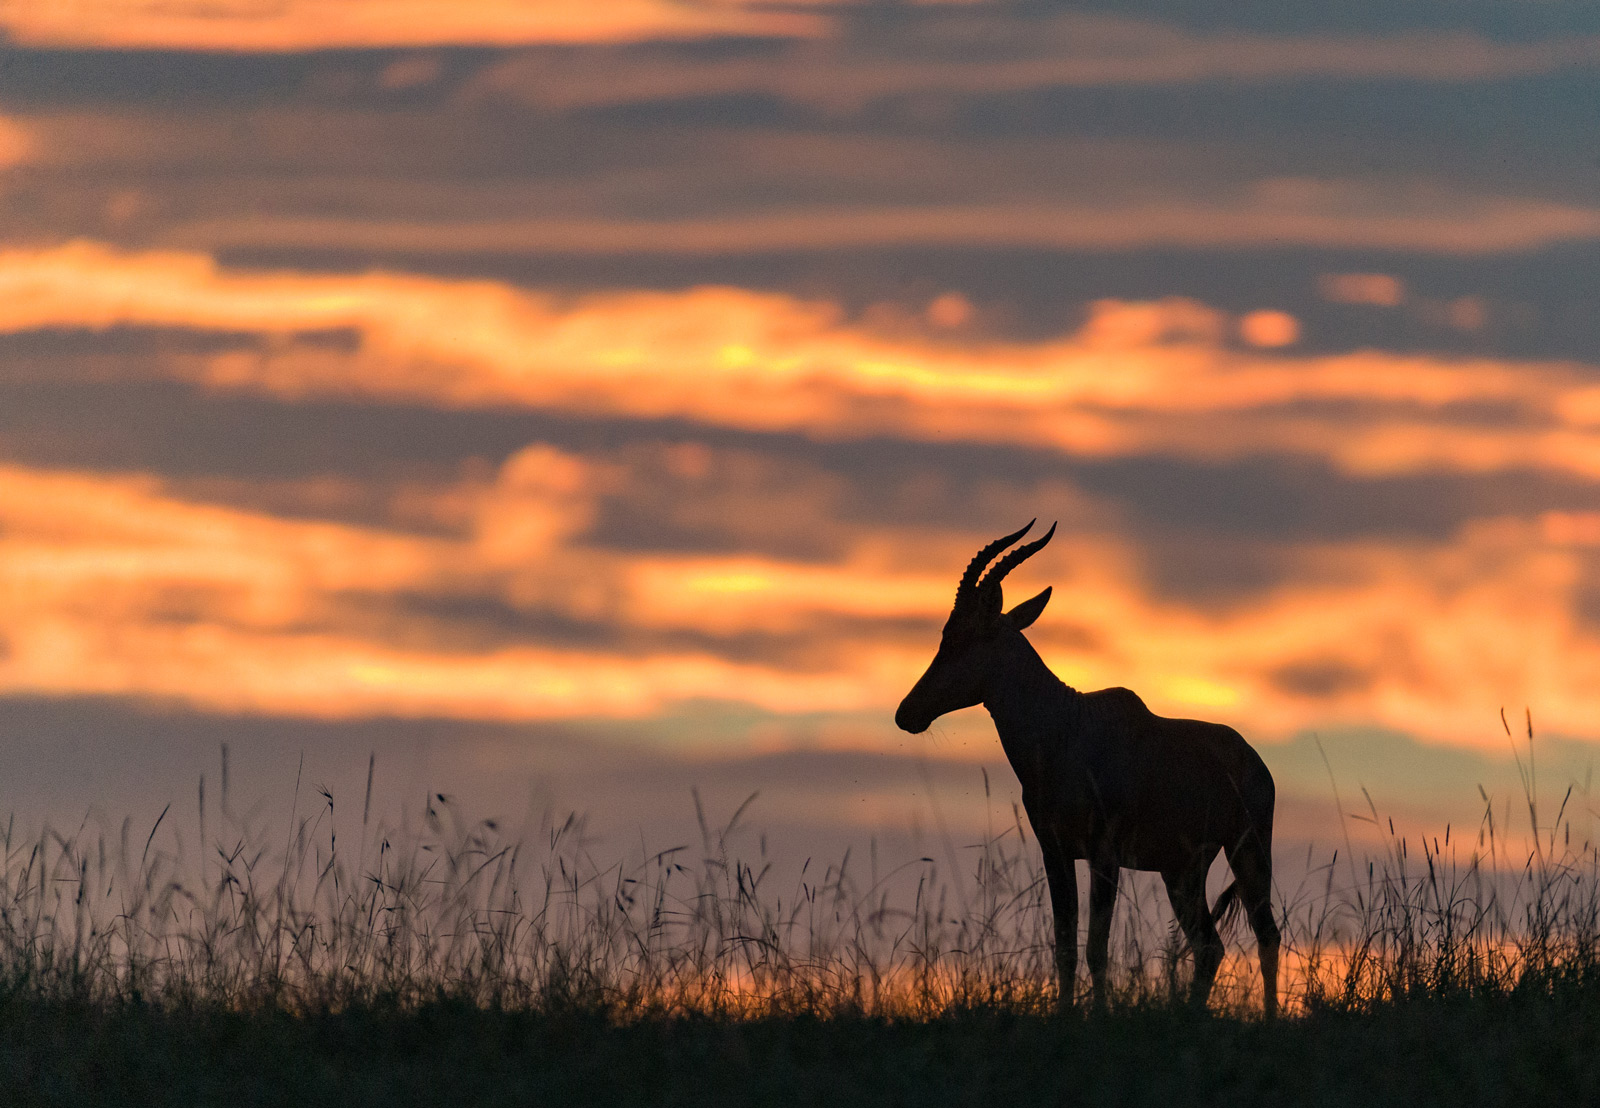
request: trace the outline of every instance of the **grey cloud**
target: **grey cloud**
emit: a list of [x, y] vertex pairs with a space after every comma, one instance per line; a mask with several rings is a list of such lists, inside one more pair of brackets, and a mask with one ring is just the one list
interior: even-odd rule
[[460, 90], [463, 97], [512, 98], [553, 111], [621, 103], [761, 94], [847, 114], [884, 97], [1005, 92], [1053, 86], [1182, 85], [1211, 82], [1268, 83], [1320, 80], [1492, 81], [1593, 67], [1600, 58], [1600, 38], [1584, 37], [1500, 42], [1464, 31], [1400, 31], [1382, 35], [1265, 33], [1214, 27], [1198, 34], [1171, 23], [1084, 13], [1029, 20], [981, 10], [931, 17], [895, 27], [892, 34], [861, 33], [838, 40], [790, 44], [781, 50], [706, 59], [667, 47], [618, 49], [611, 65], [595, 65], [593, 50], [537, 50], [488, 66]]
[[1356, 478], [1304, 459], [1268, 458], [1211, 466], [1159, 456], [1082, 465], [1076, 478], [1086, 491], [1123, 506], [1129, 523], [1141, 529], [1206, 532], [1285, 542], [1315, 542], [1357, 537], [1442, 539], [1472, 517], [1528, 513], [1547, 508], [1588, 511], [1600, 506], [1600, 491], [1587, 482], [1514, 472], [1491, 475], [1427, 474]]
[[1593, 632], [1600, 632], [1600, 552], [1586, 550], [1578, 561], [1578, 576], [1573, 592], [1573, 614], [1585, 628]]
[[[1316, 549], [1323, 544], [1359, 541], [1444, 542], [1470, 520], [1499, 516], [1530, 518], [1545, 510], [1586, 511], [1600, 510], [1600, 492], [1592, 483], [1520, 471], [1490, 475], [1432, 474], [1357, 479], [1303, 459], [1263, 458], [1215, 467], [1155, 456], [1077, 467], [1075, 477], [1080, 488], [1120, 514], [1125, 532], [1136, 541], [1141, 577], [1153, 594], [1202, 608], [1223, 608], [1247, 602], [1276, 586], [1315, 578]], [[1302, 695], [1322, 696], [1316, 689], [1343, 678], [1309, 664], [1286, 663], [1276, 676], [1279, 686]]]
[[1201, 610], [1224, 610], [1247, 603], [1273, 588], [1303, 578], [1305, 569], [1300, 553], [1275, 542], [1249, 539], [1217, 530], [1185, 531], [1175, 527], [1141, 535], [1134, 561], [1145, 589], [1153, 596]]
[[210, 396], [188, 385], [169, 383], [26, 383], [0, 385], [0, 450], [14, 460], [45, 466], [148, 470], [174, 477], [308, 478], [333, 473], [370, 481], [449, 477], [468, 458], [502, 459], [527, 442], [543, 438], [551, 420], [522, 413], [452, 413], [414, 408], [317, 403], [287, 405], [248, 396]]
[[1277, 687], [1293, 694], [1313, 699], [1320, 699], [1350, 691], [1357, 691], [1370, 687], [1375, 675], [1335, 660], [1309, 660], [1280, 666], [1269, 675], [1269, 679]]
[[[1145, 1], [1113, 4], [991, 1], [967, 10], [908, 4], [842, 6], [835, 11], [836, 36], [800, 52], [815, 74], [812, 85], [839, 76], [826, 65], [895, 58], [996, 64], [1037, 57], [1054, 60], [1058, 80], [1103, 81], [1180, 80], [1208, 70], [1271, 78], [1336, 67], [1341, 39], [1377, 45], [1356, 63], [1370, 70], [1399, 64], [1444, 78], [1553, 68], [1582, 53], [1583, 35], [1600, 32], [1600, 20], [1569, 5], [1542, 7], [1438, 0], [1397, 5], [1344, 5], [1323, 9], [1234, 8], [1197, 11], [1192, 5]], [[724, 37], [696, 41], [502, 50], [448, 45], [415, 49], [350, 49], [260, 54], [170, 50], [40, 49], [0, 44], [9, 100], [15, 103], [183, 103], [195, 106], [314, 98], [385, 105], [453, 95], [464, 80], [510, 56], [540, 59], [580, 98], [627, 96], [628, 80], [607, 92], [583, 68], [679, 73], [679, 85], [697, 68], [701, 85], [724, 86], [742, 71], [745, 86], [781, 86], [796, 79], [783, 71], [796, 55], [793, 44], [780, 39]], [[383, 76], [396, 62], [427, 58], [430, 79], [396, 82]], [[1404, 46], [1417, 34], [1436, 45], [1430, 56], [1383, 55], [1385, 39]], [[768, 62], [775, 76], [731, 69], [754, 60]]]

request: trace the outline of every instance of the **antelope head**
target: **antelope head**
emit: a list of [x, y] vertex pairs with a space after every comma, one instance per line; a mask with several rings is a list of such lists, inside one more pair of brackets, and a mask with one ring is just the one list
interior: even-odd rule
[[1004, 612], [1001, 583], [1010, 571], [1047, 544], [1054, 535], [1055, 525], [1039, 539], [1015, 548], [989, 568], [990, 561], [1024, 536], [1036, 521], [983, 547], [969, 563], [959, 583], [953, 608], [943, 630], [940, 645], [929, 667], [900, 704], [894, 720], [901, 729], [915, 734], [925, 731], [936, 718], [948, 712], [982, 703], [986, 698], [992, 672], [1007, 635], [1018, 635], [1038, 618], [1051, 596], [1051, 587]]

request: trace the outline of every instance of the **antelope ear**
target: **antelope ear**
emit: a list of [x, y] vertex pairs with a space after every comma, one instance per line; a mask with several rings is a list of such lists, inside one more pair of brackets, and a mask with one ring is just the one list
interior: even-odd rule
[[1004, 615], [1004, 619], [1019, 631], [1028, 627], [1039, 617], [1050, 599], [1053, 587], [1046, 587], [1041, 593], [1017, 605]]

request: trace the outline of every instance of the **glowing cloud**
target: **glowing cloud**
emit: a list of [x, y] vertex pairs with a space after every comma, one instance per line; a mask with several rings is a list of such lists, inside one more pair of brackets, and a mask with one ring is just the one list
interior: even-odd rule
[[[659, 653], [641, 657], [533, 645], [469, 651], [428, 644], [399, 614], [374, 628], [348, 604], [355, 597], [498, 595], [519, 603], [520, 583], [562, 573], [563, 552], [554, 548], [580, 520], [586, 469], [570, 457], [536, 447], [509, 461], [492, 487], [479, 491], [478, 520], [469, 538], [457, 542], [316, 522], [289, 520], [173, 498], [148, 478], [0, 469], [0, 593], [7, 648], [0, 657], [0, 692], [69, 695], [101, 694], [171, 699], [218, 710], [277, 712], [332, 717], [383, 714], [502, 719], [645, 715], [686, 700], [731, 698], [774, 711], [853, 710], [873, 704], [880, 684], [893, 684], [894, 659], [863, 657], [832, 673], [795, 673], [699, 653]], [[608, 561], [588, 560], [585, 575], [605, 592]], [[557, 587], [563, 602], [582, 609], [586, 597]]]
[[[169, 698], [223, 710], [325, 715], [424, 714], [492, 719], [653, 714], [701, 698], [737, 700], [773, 712], [885, 712], [925, 664], [957, 569], [986, 536], [856, 526], [833, 562], [615, 551], [585, 540], [601, 502], [633, 481], [627, 459], [592, 460], [536, 445], [445, 494], [454, 530], [426, 535], [269, 515], [186, 499], [146, 476], [0, 470], [0, 692]], [[377, 273], [354, 276], [222, 271], [201, 254], [128, 253], [85, 244], [0, 253], [0, 331], [145, 325], [267, 337], [223, 355], [174, 356], [156, 369], [218, 388], [263, 390], [284, 397], [396, 398], [445, 406], [516, 405], [626, 417], [668, 415], [739, 428], [1004, 442], [1097, 456], [1158, 452], [1201, 459], [1301, 452], [1362, 472], [1539, 468], [1591, 478], [1600, 475], [1600, 392], [1583, 366], [1381, 353], [1305, 356], [1229, 345], [1239, 321], [1192, 301], [1096, 304], [1078, 332], [1041, 343], [957, 342], [938, 318], [923, 339], [849, 321], [837, 306], [723, 287], [559, 298], [500, 285]], [[1161, 599], [1140, 576], [1138, 548], [1102, 533], [1065, 534], [1021, 575], [1057, 585], [1055, 605], [1035, 637], [1066, 680], [1084, 687], [1126, 683], [1164, 712], [1220, 715], [1267, 736], [1337, 722], [1381, 724], [1446, 741], [1499, 740], [1480, 726], [1500, 704], [1534, 703], [1551, 729], [1593, 735], [1587, 700], [1600, 675], [1600, 640], [1577, 615], [1583, 563], [1599, 532], [1591, 513], [1530, 509], [1529, 517], [1480, 520], [1435, 545], [1344, 544], [1305, 549], [1290, 580], [1218, 611]], [[439, 613], [464, 600], [518, 616], [520, 630], [465, 636]], [[609, 627], [615, 649], [575, 648], [540, 637], [540, 618]], [[657, 463], [690, 480], [717, 464], [704, 448], [681, 447]], [[299, 332], [351, 330], [355, 349], [295, 341]], [[782, 663], [747, 654], [751, 635], [785, 643]], [[1509, 413], [1493, 424], [1480, 416], [1487, 404]]]
[[[500, 285], [376, 273], [330, 276], [222, 271], [203, 254], [124, 253], [82, 242], [59, 248], [0, 252], [0, 329], [171, 327], [293, 337], [297, 332], [347, 328], [361, 337], [354, 355], [281, 341], [205, 359], [173, 359], [167, 370], [215, 387], [263, 390], [289, 399], [322, 395], [400, 398], [444, 406], [513, 405], [634, 417], [680, 417], [743, 429], [801, 431], [825, 437], [882, 435], [1022, 444], [1088, 456], [1120, 456], [1155, 451], [1208, 460], [1285, 453], [1317, 456], [1356, 474], [1540, 469], [1592, 477], [1600, 474], [1600, 408], [1586, 370], [1570, 364], [1362, 352], [1318, 357], [1230, 348], [1227, 316], [1193, 302], [1097, 303], [1080, 332], [1035, 344], [964, 343], [885, 336], [845, 320], [835, 305], [722, 287], [559, 298]], [[1290, 337], [1291, 318], [1267, 312], [1245, 319], [1271, 324], [1274, 342]], [[1457, 419], [1456, 407], [1500, 406], [1504, 420]], [[1348, 414], [1321, 414], [1306, 403], [1342, 404]]]
[[0, 169], [12, 167], [29, 162], [36, 151], [36, 140], [31, 128], [16, 119], [0, 116]]
[[340, 0], [336, 3], [290, 0], [265, 6], [233, 0], [205, 0], [180, 6], [152, 0], [0, 0], [0, 28], [16, 42], [36, 46], [90, 46], [103, 49], [165, 49], [255, 52], [442, 45], [508, 46], [535, 43], [597, 43], [722, 35], [815, 35], [826, 27], [816, 16], [738, 2], [692, 5], [663, 0], [610, 0], [593, 6], [555, 0], [495, 0], [461, 3], [450, 0]]
[[1291, 345], [1298, 340], [1300, 331], [1299, 322], [1290, 314], [1276, 310], [1258, 310], [1247, 314], [1239, 321], [1239, 331], [1242, 338], [1249, 344], [1256, 347], [1273, 348]]
[[[472, 507], [456, 538], [280, 517], [179, 498], [148, 477], [0, 469], [0, 694], [137, 696], [220, 710], [321, 716], [420, 715], [497, 720], [649, 716], [695, 700], [737, 701], [772, 713], [865, 712], [881, 718], [878, 742], [894, 741], [887, 713], [930, 657], [958, 567], [985, 535], [860, 528], [847, 556], [827, 565], [768, 558], [636, 554], [589, 545], [582, 534], [596, 502], [628, 475], [542, 446], [511, 458], [493, 479], [456, 490]], [[1536, 519], [1482, 519], [1445, 542], [1406, 549], [1363, 542], [1306, 550], [1296, 579], [1221, 610], [1205, 611], [1153, 595], [1138, 572], [1139, 553], [1119, 537], [1066, 533], [1017, 576], [1016, 595], [1052, 582], [1056, 598], [1032, 636], [1063, 678], [1085, 689], [1120, 683], [1138, 689], [1158, 712], [1220, 716], [1267, 740], [1311, 725], [1378, 724], [1446, 742], [1498, 744], [1492, 713], [1500, 704], [1537, 704], [1547, 729], [1596, 736], [1589, 696], [1600, 675], [1600, 637], [1572, 616], [1584, 553], [1598, 532], [1591, 516], [1549, 512]], [[415, 603], [465, 599], [608, 626], [625, 644], [609, 650], [542, 640], [536, 632], [476, 643]], [[749, 658], [747, 635], [789, 636], [805, 653], [784, 663]], [[692, 631], [702, 644], [688, 649], [637, 635]]]

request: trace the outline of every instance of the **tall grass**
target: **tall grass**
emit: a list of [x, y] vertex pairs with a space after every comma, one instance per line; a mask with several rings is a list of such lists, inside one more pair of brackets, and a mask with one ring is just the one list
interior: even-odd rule
[[[539, 1010], [580, 1008], [623, 1020], [654, 1015], [868, 1015], [920, 1019], [972, 1008], [1043, 1014], [1057, 1005], [1049, 907], [1037, 853], [1020, 816], [974, 843], [956, 871], [923, 857], [884, 877], [867, 872], [848, 855], [833, 864], [808, 864], [782, 888], [762, 848], [748, 859], [731, 850], [744, 808], [719, 828], [700, 818], [700, 843], [618, 859], [597, 858], [580, 816], [547, 822], [534, 834], [509, 835], [493, 821], [470, 821], [444, 796], [434, 796], [409, 832], [370, 819], [371, 764], [360, 835], [353, 846], [335, 833], [335, 797], [322, 789], [306, 804], [298, 789], [287, 836], [273, 839], [224, 804], [209, 828], [201, 790], [201, 860], [186, 866], [162, 842], [161, 827], [21, 836], [8, 824], [0, 841], [0, 988], [14, 996], [241, 1010], [334, 1011], [369, 1005], [409, 1006], [445, 999], [486, 1007]], [[1550, 991], [1591, 982], [1600, 966], [1600, 854], [1592, 842], [1573, 843], [1567, 799], [1549, 823], [1541, 822], [1531, 757], [1523, 773], [1529, 832], [1514, 843], [1488, 800], [1476, 835], [1414, 840], [1394, 832], [1366, 858], [1338, 851], [1294, 890], [1280, 890], [1288, 1010], [1359, 1009], [1413, 999]], [[1182, 987], [1186, 953], [1149, 881], [1126, 883], [1115, 936], [1116, 1004], [1166, 1003]], [[1245, 1015], [1260, 1004], [1252, 939], [1237, 933], [1212, 1004]], [[1347, 818], [1385, 826], [1369, 799], [1367, 812]]]

